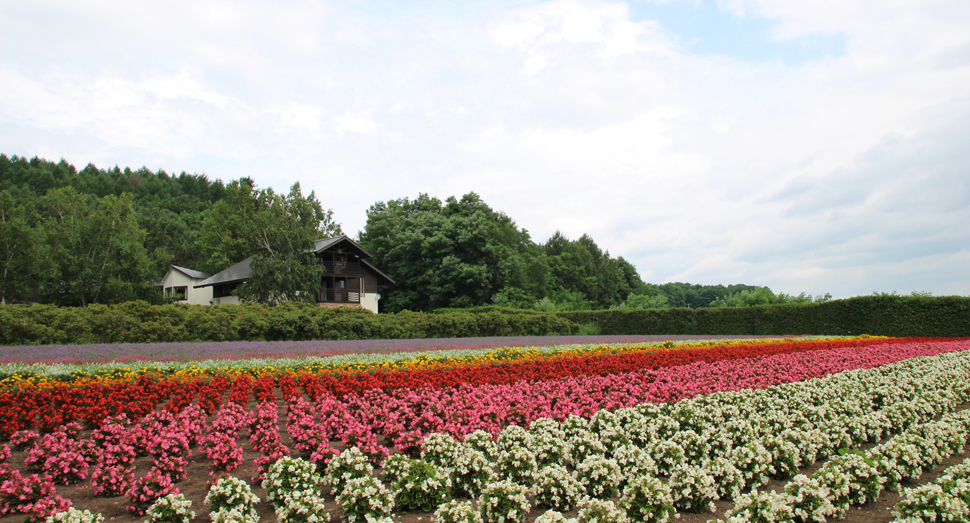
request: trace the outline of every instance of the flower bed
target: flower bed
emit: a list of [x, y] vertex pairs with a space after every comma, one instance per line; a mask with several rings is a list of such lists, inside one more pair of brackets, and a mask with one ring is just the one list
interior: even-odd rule
[[[139, 376], [133, 381], [106, 384], [85, 378], [63, 385], [8, 395], [0, 410], [9, 440], [0, 457], [33, 467], [22, 471], [0, 463], [0, 474], [10, 492], [0, 494], [2, 510], [39, 515], [68, 509], [70, 501], [55, 492], [57, 482], [101, 488], [108, 499], [124, 494], [133, 513], [152, 513], [151, 505], [161, 498], [172, 507], [189, 455], [202, 454], [216, 475], [240, 467], [240, 449], [258, 453], [252, 463], [257, 482], [236, 485], [211, 506], [213, 520], [247, 519], [253, 516], [252, 498], [248, 485], [263, 485], [278, 514], [289, 519], [327, 520], [345, 510], [344, 519], [384, 520], [395, 510], [426, 510], [463, 495], [475, 501], [469, 506], [451, 503], [441, 517], [521, 520], [539, 503], [553, 510], [578, 510], [580, 519], [622, 520], [625, 511], [640, 518], [664, 518], [674, 511], [703, 511], [719, 500], [736, 500], [735, 519], [772, 509], [813, 521], [811, 514], [830, 518], [912, 478], [965, 448], [970, 416], [953, 408], [970, 400], [970, 340], [841, 339], [800, 341], [732, 342], [710, 345], [590, 348], [571, 352], [506, 350], [473, 360], [449, 361], [431, 369], [346, 373], [341, 379], [369, 385], [327, 389], [317, 375], [285, 372], [253, 378], [245, 373], [181, 381]], [[930, 490], [913, 493], [907, 508], [957, 503]], [[771, 496], [757, 492], [771, 479], [787, 478], [785, 493]], [[151, 470], [130, 474], [134, 458], [150, 461]], [[825, 464], [811, 477], [797, 474], [820, 459]], [[73, 420], [98, 428], [89, 433]]]

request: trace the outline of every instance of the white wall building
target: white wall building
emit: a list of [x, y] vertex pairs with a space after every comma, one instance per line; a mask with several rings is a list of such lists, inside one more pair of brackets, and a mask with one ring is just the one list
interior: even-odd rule
[[161, 286], [166, 297], [181, 295], [184, 299], [178, 302], [197, 305], [209, 305], [213, 295], [212, 287], [195, 288], [196, 285], [209, 278], [209, 274], [182, 267], [172, 265], [162, 280]]

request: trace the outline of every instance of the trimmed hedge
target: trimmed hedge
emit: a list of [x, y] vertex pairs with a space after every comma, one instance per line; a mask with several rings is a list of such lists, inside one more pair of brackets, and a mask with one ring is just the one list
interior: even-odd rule
[[970, 297], [917, 297], [888, 295], [859, 297], [816, 304], [794, 304], [738, 308], [662, 309], [635, 311], [614, 310], [562, 312], [558, 315], [580, 324], [595, 323], [603, 335], [636, 334], [706, 335], [834, 335], [861, 334], [895, 336], [940, 337], [970, 337]]
[[455, 310], [435, 313], [405, 312], [376, 315], [360, 308], [321, 308], [304, 304], [286, 304], [275, 307], [258, 304], [208, 306], [172, 305], [150, 305], [144, 302], [131, 302], [112, 306], [94, 305], [84, 308], [7, 305], [0, 306], [0, 345], [88, 343], [271, 340], [443, 338], [452, 337], [563, 335], [576, 333], [582, 325], [595, 325], [602, 335], [737, 335], [860, 334], [902, 336], [970, 336], [970, 297], [868, 296], [808, 305], [783, 305], [743, 308], [680, 309], [547, 312], [493, 308], [474, 312]]
[[172, 342], [194, 341], [353, 339], [388, 339], [543, 335], [568, 334], [577, 329], [570, 321], [553, 313], [502, 309], [479, 313], [455, 312], [432, 314], [406, 311], [395, 314], [375, 314], [361, 308], [322, 308], [307, 304], [289, 303], [275, 307], [259, 304], [204, 306], [182, 305], [152, 305], [139, 301], [110, 306], [96, 305], [80, 308], [43, 305], [0, 305], [0, 345], [40, 344]]

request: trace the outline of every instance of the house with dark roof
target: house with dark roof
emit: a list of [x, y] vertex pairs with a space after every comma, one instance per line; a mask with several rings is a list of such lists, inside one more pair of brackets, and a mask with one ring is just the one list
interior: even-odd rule
[[[394, 281], [368, 261], [373, 256], [357, 243], [346, 236], [333, 237], [317, 240], [313, 250], [317, 261], [324, 269], [316, 299], [317, 303], [322, 306], [350, 306], [363, 307], [377, 314], [379, 297], [378, 285], [394, 284]], [[211, 288], [211, 304], [224, 304], [239, 303], [239, 298], [233, 295], [233, 291], [247, 280], [251, 273], [252, 256], [194, 285], [196, 289]]]
[[171, 265], [160, 285], [166, 297], [182, 296], [180, 303], [203, 305], [208, 305], [212, 297], [212, 288], [196, 288], [196, 286], [211, 276], [206, 273], [178, 266]]

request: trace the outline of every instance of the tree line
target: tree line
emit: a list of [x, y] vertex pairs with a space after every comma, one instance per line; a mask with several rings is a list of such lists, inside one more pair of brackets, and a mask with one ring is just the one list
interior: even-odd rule
[[[315, 239], [342, 234], [340, 225], [312, 192], [304, 197], [298, 182], [285, 193], [257, 187], [251, 178], [242, 178], [225, 183], [202, 175], [113, 167], [105, 170], [90, 164], [79, 170], [64, 160], [58, 162], [0, 154], [0, 295], [5, 303], [38, 302], [70, 306], [143, 300], [156, 304], [165, 301], [155, 284], [173, 264], [213, 274], [253, 255], [253, 277], [236, 292], [243, 300], [257, 302], [312, 301], [322, 270], [308, 253]], [[635, 267], [621, 256], [616, 258], [587, 235], [571, 240], [558, 232], [544, 242], [536, 242], [506, 214], [492, 209], [475, 193], [443, 200], [427, 195], [374, 203], [367, 212], [366, 224], [357, 241], [374, 255], [373, 263], [398, 283], [381, 291], [384, 311], [429, 311], [493, 306], [545, 310], [644, 309], [674, 307], [746, 306], [763, 303], [813, 302], [825, 297], [776, 295], [765, 287], [734, 285], [649, 284], [642, 281]]]
[[172, 264], [214, 274], [252, 255], [254, 277], [238, 290], [242, 298], [252, 301], [284, 301], [300, 294], [312, 296], [308, 282], [319, 281], [321, 270], [306, 253], [321, 235], [340, 233], [331, 211], [325, 211], [312, 192], [305, 197], [297, 183], [286, 194], [256, 187], [251, 179], [243, 178], [226, 183], [195, 174], [170, 175], [162, 170], [100, 169], [90, 164], [80, 170], [63, 160], [57, 163], [37, 158], [28, 159], [0, 154], [0, 295], [5, 303], [39, 302], [67, 306], [118, 303], [135, 300], [157, 303], [165, 301], [156, 284]]

